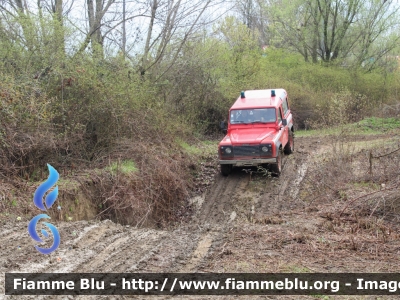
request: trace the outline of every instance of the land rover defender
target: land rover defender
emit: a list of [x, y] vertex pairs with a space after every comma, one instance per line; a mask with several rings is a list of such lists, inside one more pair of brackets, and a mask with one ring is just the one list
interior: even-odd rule
[[268, 166], [271, 172], [277, 176], [281, 175], [282, 167], [282, 154], [291, 154], [294, 150], [294, 131], [292, 114], [289, 106], [287, 92], [283, 89], [267, 89], [265, 90], [252, 90], [241, 92], [241, 94], [229, 111], [228, 122], [221, 122], [221, 128], [226, 135], [219, 144], [219, 162], [222, 175], [228, 176], [233, 167], [246, 167], [264, 165]]

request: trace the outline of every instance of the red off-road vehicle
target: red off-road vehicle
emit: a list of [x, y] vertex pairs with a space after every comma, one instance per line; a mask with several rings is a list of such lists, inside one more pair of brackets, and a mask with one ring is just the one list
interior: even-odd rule
[[240, 96], [230, 109], [227, 129], [225, 122], [221, 122], [221, 127], [226, 135], [219, 144], [219, 161], [221, 169], [221, 173], [225, 176], [229, 174], [233, 167], [255, 166], [268, 164], [271, 172], [279, 176], [282, 170], [282, 152], [285, 154], [291, 154], [294, 150], [294, 135], [293, 120], [288, 101], [287, 92], [283, 89], [253, 90], [242, 92]]

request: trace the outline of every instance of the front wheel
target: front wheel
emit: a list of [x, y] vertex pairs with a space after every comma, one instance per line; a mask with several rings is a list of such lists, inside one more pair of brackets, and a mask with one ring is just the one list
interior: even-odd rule
[[230, 173], [232, 169], [232, 165], [230, 164], [222, 164], [220, 165], [221, 173], [224, 176], [228, 176]]
[[292, 131], [289, 131], [289, 139], [287, 143], [284, 148], [284, 152], [286, 155], [291, 154], [293, 153], [294, 149], [294, 136]]
[[277, 158], [277, 162], [274, 164], [272, 164], [270, 168], [273, 175], [277, 177], [279, 177], [282, 171], [282, 156], [281, 149], [279, 149]]

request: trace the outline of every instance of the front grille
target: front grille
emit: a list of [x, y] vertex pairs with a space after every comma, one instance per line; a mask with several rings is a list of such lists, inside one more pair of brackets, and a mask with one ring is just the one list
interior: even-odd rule
[[254, 145], [256, 146], [234, 146], [233, 149], [234, 156], [241, 157], [259, 157], [260, 155], [259, 145]]

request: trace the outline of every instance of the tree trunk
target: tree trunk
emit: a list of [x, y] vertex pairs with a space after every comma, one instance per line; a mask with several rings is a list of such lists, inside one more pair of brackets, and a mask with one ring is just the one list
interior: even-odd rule
[[147, 67], [148, 56], [150, 49], [150, 42], [151, 40], [154, 23], [158, 6], [158, 0], [153, 0], [151, 11], [151, 17], [148, 30], [145, 46], [143, 55], [142, 59], [141, 72], [143, 76], [145, 72]]
[[55, 22], [54, 29], [54, 41], [56, 41], [57, 52], [64, 58], [65, 56], [65, 34], [63, 20], [63, 0], [55, 0], [55, 5], [53, 13], [54, 13], [54, 24]]

